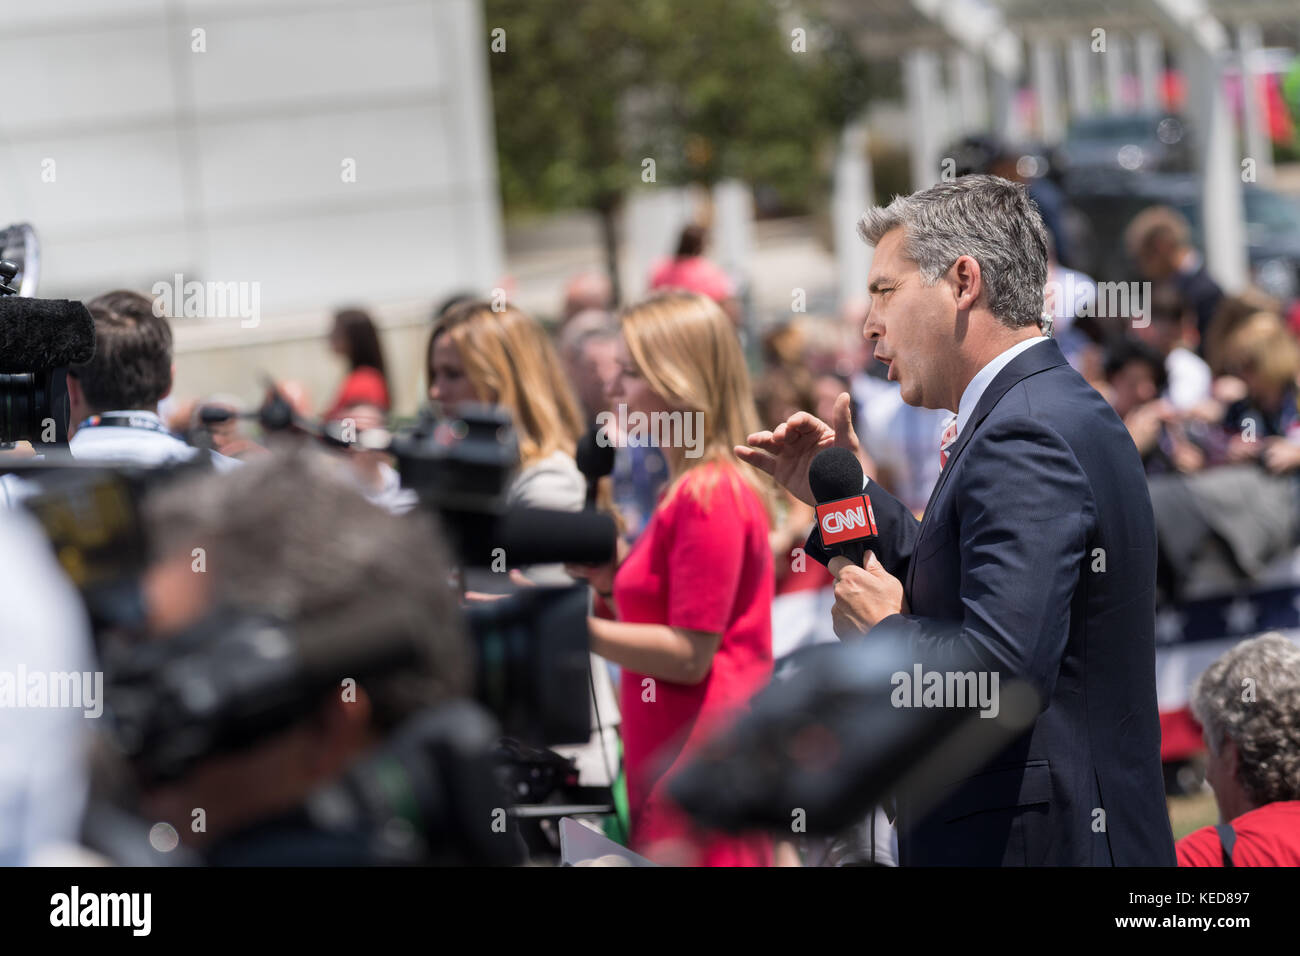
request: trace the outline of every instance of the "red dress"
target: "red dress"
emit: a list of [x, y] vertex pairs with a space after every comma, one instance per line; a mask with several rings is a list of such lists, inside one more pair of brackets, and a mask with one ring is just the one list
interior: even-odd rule
[[[769, 523], [760, 498], [731, 466], [705, 465], [693, 469], [670, 497], [662, 501], [616, 575], [613, 592], [622, 622], [651, 623], [722, 634], [707, 677], [697, 685], [684, 685], [623, 670], [621, 692], [622, 728], [633, 848], [657, 861], [711, 866], [771, 865], [771, 839], [765, 835], [740, 836], [699, 831], [667, 797], [666, 781], [689, 760], [710, 735], [733, 721], [771, 676], [771, 606], [773, 595], [773, 564], [768, 542]], [[703, 502], [693, 494], [712, 477], [716, 479]]]

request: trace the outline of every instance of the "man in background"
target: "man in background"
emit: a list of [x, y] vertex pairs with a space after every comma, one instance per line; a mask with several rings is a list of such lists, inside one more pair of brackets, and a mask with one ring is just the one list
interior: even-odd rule
[[[155, 313], [152, 300], [138, 293], [120, 290], [103, 294], [85, 304], [95, 323], [96, 351], [89, 363], [68, 369], [69, 450], [75, 458], [108, 463], [152, 466], [177, 463], [195, 458], [200, 452], [173, 434], [158, 415], [158, 403], [171, 392], [173, 377], [173, 339], [168, 319]], [[235, 466], [236, 462], [210, 451], [214, 466], [225, 469]]]
[[1125, 241], [1129, 255], [1143, 278], [1153, 282], [1171, 281], [1196, 314], [1198, 331], [1202, 343], [1206, 340], [1210, 324], [1223, 297], [1222, 289], [1209, 274], [1202, 256], [1191, 244], [1189, 223], [1179, 212], [1169, 206], [1155, 206], [1145, 210], [1135, 217], [1126, 230]]

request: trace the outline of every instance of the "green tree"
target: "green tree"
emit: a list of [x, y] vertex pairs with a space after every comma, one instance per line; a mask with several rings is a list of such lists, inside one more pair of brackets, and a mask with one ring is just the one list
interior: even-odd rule
[[505, 30], [505, 49], [490, 55], [500, 180], [506, 209], [519, 212], [588, 207], [600, 213], [607, 267], [618, 294], [615, 216], [627, 191], [640, 183], [644, 159], [653, 159], [658, 183], [711, 185], [729, 176], [768, 186], [790, 201], [806, 200], [811, 190], [825, 187], [821, 149], [865, 103], [868, 93], [867, 69], [844, 34], [782, 0], [643, 0], [629, 4], [608, 0], [485, 0], [486, 27]]

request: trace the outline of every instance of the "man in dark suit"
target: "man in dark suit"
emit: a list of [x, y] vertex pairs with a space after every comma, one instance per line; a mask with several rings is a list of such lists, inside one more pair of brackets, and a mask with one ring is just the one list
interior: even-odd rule
[[[1127, 430], [1104, 400], [1068, 365], [1056, 343], [1040, 333], [1047, 256], [1043, 224], [1022, 187], [988, 175], [950, 181], [868, 212], [858, 230], [876, 248], [869, 277], [871, 305], [863, 332], [909, 404], [957, 410], [940, 456], [945, 463], [921, 522], [874, 482], [866, 487], [881, 535], [864, 568], [826, 554], [812, 537], [807, 548], [836, 574], [834, 624], [842, 639], [889, 632], [905, 634], [926, 670], [968, 670], [971, 655], [988, 671], [1035, 688], [1042, 708], [1028, 730], [975, 774], [946, 782], [922, 813], [905, 794], [897, 795], [900, 861], [904, 865], [1174, 865], [1175, 859], [1163, 792], [1154, 673], [1155, 529], [1142, 464]], [[800, 412], [771, 432], [755, 433], [736, 453], [812, 503], [806, 472], [819, 450], [836, 445], [856, 449], [847, 395], [839, 396], [831, 425]]]

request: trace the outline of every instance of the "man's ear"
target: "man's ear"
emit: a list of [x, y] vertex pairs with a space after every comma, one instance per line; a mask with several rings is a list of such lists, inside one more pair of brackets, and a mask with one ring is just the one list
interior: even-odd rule
[[84, 404], [84, 394], [77, 378], [72, 370], [68, 370], [65, 378], [70, 404]]
[[982, 291], [982, 273], [978, 262], [973, 256], [961, 255], [954, 263], [949, 272], [957, 308], [962, 311], [967, 311], [974, 307]]
[[1240, 762], [1240, 754], [1236, 744], [1231, 738], [1225, 735], [1219, 754], [1222, 760], [1226, 777], [1231, 780], [1236, 781]]
[[170, 372], [168, 385], [160, 397], [159, 401], [168, 397], [172, 390], [176, 375], [176, 367], [174, 363], [170, 367]]

